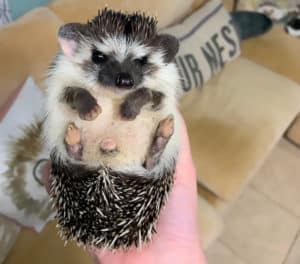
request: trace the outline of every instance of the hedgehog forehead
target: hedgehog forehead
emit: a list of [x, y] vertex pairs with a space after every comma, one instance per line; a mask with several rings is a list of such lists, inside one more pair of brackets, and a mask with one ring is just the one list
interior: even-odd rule
[[129, 41], [124, 37], [111, 37], [107, 38], [104, 38], [101, 42], [99, 41], [95, 42], [94, 45], [98, 50], [106, 54], [109, 54], [113, 56], [117, 61], [121, 62], [125, 60], [129, 56], [133, 58], [140, 58], [149, 54], [149, 53], [154, 50], [150, 47], [138, 41]]
[[147, 16], [143, 13], [137, 13], [129, 14], [118, 11], [114, 11], [110, 9], [105, 8], [102, 12], [99, 12], [97, 16], [87, 23], [87, 27], [89, 32], [95, 38], [103, 38], [112, 37], [125, 36], [127, 39], [132, 40], [147, 41], [153, 39], [157, 32], [157, 21], [154, 17]]

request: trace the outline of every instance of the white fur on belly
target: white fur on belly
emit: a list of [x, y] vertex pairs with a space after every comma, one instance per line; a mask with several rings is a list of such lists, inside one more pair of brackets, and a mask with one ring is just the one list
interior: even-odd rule
[[[61, 159], [66, 160], [70, 159], [65, 148], [64, 139], [67, 127], [70, 122], [74, 122], [77, 127], [82, 129], [83, 155], [83, 160], [78, 162], [92, 167], [101, 165], [105, 165], [120, 170], [143, 171], [142, 164], [156, 129], [160, 120], [166, 118], [169, 114], [173, 114], [175, 119], [175, 129], [174, 134], [169, 141], [158, 165], [154, 168], [159, 170], [161, 166], [171, 166], [176, 155], [179, 143], [176, 103], [176, 96], [178, 85], [177, 71], [175, 65], [171, 64], [166, 67], [157, 74], [151, 78], [146, 78], [142, 86], [155, 90], [161, 91], [166, 95], [162, 109], [155, 112], [148, 106], [144, 106], [140, 114], [132, 121], [127, 121], [121, 120], [119, 113], [120, 105], [124, 99], [124, 94], [117, 94], [102, 87], [95, 87], [84, 78], [84, 73], [81, 68], [75, 65], [61, 57], [57, 61], [57, 66], [48, 80], [48, 95], [46, 107], [47, 111], [47, 116], [44, 126], [44, 134], [50, 148], [56, 148]], [[81, 87], [88, 90], [97, 100], [102, 109], [102, 113], [93, 121], [85, 121], [80, 119], [77, 112], [72, 110], [69, 105], [61, 102], [61, 98], [64, 88], [70, 86]], [[110, 137], [116, 140], [120, 152], [116, 156], [112, 157], [101, 154], [99, 142], [106, 137]]]

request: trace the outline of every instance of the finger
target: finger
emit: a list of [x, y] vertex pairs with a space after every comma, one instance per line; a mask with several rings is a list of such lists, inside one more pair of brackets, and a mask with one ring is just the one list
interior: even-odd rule
[[180, 115], [179, 123], [180, 127], [180, 150], [174, 178], [174, 186], [170, 193], [169, 198], [165, 207], [161, 214], [158, 225], [158, 229], [159, 239], [164, 236], [169, 237], [179, 236], [194, 240], [197, 239], [198, 234], [197, 213], [197, 199], [196, 176], [196, 172], [192, 158], [187, 130], [184, 121]]
[[177, 162], [176, 167], [175, 176], [176, 180], [176, 184], [190, 184], [195, 185], [196, 177], [196, 173], [194, 163], [192, 157], [189, 138], [187, 129], [185, 123], [185, 122], [181, 115], [179, 113], [179, 117], [178, 119], [179, 123], [177, 125], [179, 126], [180, 140], [179, 153]]

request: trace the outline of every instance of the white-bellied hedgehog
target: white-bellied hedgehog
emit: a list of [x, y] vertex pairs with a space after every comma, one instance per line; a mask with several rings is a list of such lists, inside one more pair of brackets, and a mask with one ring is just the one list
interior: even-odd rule
[[62, 236], [68, 239], [74, 239], [81, 244], [114, 249], [140, 245], [150, 239], [155, 230], [155, 226], [161, 209], [165, 203], [172, 185], [179, 143], [178, 113], [176, 107], [177, 97], [180, 90], [178, 73], [173, 59], [178, 50], [178, 42], [175, 37], [165, 34], [159, 34], [156, 27], [157, 21], [153, 18], [140, 13], [129, 14], [105, 9], [87, 24], [72, 23], [64, 25], [59, 30], [58, 37], [62, 52], [59, 53], [51, 67], [47, 81], [47, 115], [43, 128], [45, 137], [52, 150], [51, 189], [50, 194], [53, 199]]

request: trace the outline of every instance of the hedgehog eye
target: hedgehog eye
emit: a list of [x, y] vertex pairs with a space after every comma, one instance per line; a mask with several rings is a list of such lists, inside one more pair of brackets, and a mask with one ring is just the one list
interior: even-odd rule
[[146, 65], [148, 62], [148, 57], [146, 56], [144, 56], [140, 58], [136, 58], [134, 61], [138, 64], [142, 66]]
[[92, 61], [96, 64], [101, 64], [107, 61], [108, 57], [103, 53], [95, 49], [92, 52]]

